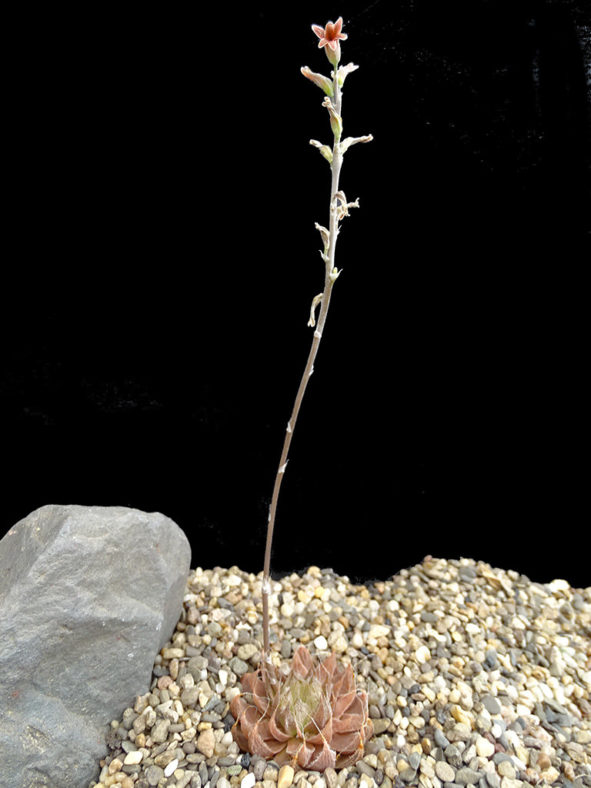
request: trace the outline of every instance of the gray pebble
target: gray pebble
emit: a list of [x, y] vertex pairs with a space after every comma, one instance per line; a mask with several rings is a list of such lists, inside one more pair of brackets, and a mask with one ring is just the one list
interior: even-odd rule
[[196, 685], [185, 689], [181, 692], [181, 696], [180, 698], [182, 705], [186, 708], [190, 706], [193, 707], [195, 706], [198, 700], [199, 694], [199, 689]]
[[445, 750], [450, 744], [449, 740], [445, 736], [440, 728], [435, 728], [434, 733], [434, 740], [436, 744], [440, 747]]
[[434, 613], [427, 611], [422, 611], [420, 615], [421, 621], [428, 623], [434, 623], [439, 619]]
[[492, 757], [493, 762], [497, 765], [504, 761], [508, 761], [513, 764], [513, 760], [507, 753], [501, 752], [495, 752]]
[[238, 676], [242, 676], [249, 671], [249, 667], [246, 662], [236, 656], [230, 660], [229, 665], [232, 671]]
[[156, 722], [151, 731], [151, 737], [154, 743], [163, 743], [166, 741], [171, 723], [169, 719], [161, 719]]
[[254, 774], [257, 781], [261, 781], [266, 768], [267, 764], [266, 760], [258, 756], [252, 759], [251, 764], [251, 768]]
[[160, 780], [164, 778], [164, 771], [161, 767], [154, 765], [147, 767], [145, 774], [147, 781], [150, 786], [157, 786]]
[[291, 657], [292, 649], [290, 641], [286, 639], [284, 639], [281, 644], [281, 655], [283, 659], [288, 659]]
[[444, 752], [445, 756], [445, 760], [451, 765], [457, 768], [461, 766], [462, 762], [461, 756], [459, 751], [457, 747], [453, 744], [449, 744]]
[[479, 781], [481, 776], [480, 772], [474, 770], [468, 767], [463, 767], [458, 769], [455, 776], [454, 781], [455, 782], [460, 785], [466, 785], [471, 784], [476, 785]]
[[481, 700], [484, 706], [491, 715], [500, 714], [501, 712], [501, 706], [498, 701], [494, 696], [488, 694], [483, 696]]
[[493, 670], [497, 668], [499, 664], [496, 649], [491, 648], [486, 651], [485, 658], [485, 665], [489, 670]]
[[[201, 716], [201, 722], [218, 722], [220, 719], [219, 714], [209, 710], [205, 711], [205, 709]], [[211, 709], [215, 705], [216, 704], [212, 703], [208, 703], [205, 708], [206, 710], [209, 705]]]
[[362, 760], [360, 760], [355, 764], [357, 771], [361, 774], [365, 774], [373, 779], [375, 774], [375, 769], [373, 768]]

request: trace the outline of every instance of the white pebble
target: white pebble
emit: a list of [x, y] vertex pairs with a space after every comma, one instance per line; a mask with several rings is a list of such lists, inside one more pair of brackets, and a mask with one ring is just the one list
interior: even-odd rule
[[368, 635], [370, 639], [375, 639], [388, 636], [390, 633], [390, 627], [377, 624], [375, 624], [370, 627]]
[[164, 776], [167, 777], [171, 776], [177, 768], [179, 762], [178, 758], [176, 758], [170, 762], [164, 769]]
[[355, 631], [351, 641], [352, 648], [358, 649], [362, 648], [364, 644], [363, 636], [360, 631]]
[[494, 753], [495, 749], [494, 744], [484, 737], [478, 737], [475, 743], [476, 751], [479, 756], [487, 758], [491, 757]]
[[328, 644], [326, 639], [324, 636], [320, 635], [320, 636], [316, 637], [313, 642], [315, 647], [319, 650], [322, 651], [327, 649], [328, 648]]
[[548, 584], [548, 587], [552, 592], [554, 594], [561, 591], [566, 591], [570, 589], [569, 583], [563, 579], [556, 579]]
[[419, 664], [424, 664], [430, 660], [431, 656], [430, 651], [426, 645], [421, 645], [415, 652], [415, 658]]
[[241, 781], [241, 788], [253, 788], [255, 784], [256, 780], [255, 776], [253, 772], [249, 772]]
[[143, 757], [143, 753], [139, 750], [128, 752], [125, 758], [123, 763], [126, 765], [136, 765], [140, 763]]

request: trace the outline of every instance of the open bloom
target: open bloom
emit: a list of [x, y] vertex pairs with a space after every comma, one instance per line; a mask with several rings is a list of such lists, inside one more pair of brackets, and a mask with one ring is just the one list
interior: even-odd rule
[[330, 62], [336, 66], [340, 59], [340, 45], [339, 40], [347, 40], [347, 35], [341, 33], [343, 22], [342, 16], [338, 18], [337, 23], [327, 22], [325, 29], [317, 25], [312, 25], [312, 29], [320, 40], [318, 46], [321, 48], [326, 47], [325, 51]]
[[288, 763], [304, 769], [322, 771], [329, 767], [340, 768], [354, 764], [363, 754], [364, 742], [373, 735], [373, 725], [368, 716], [368, 702], [366, 693], [356, 691], [354, 674], [350, 665], [338, 664], [334, 653], [320, 663], [304, 646], [300, 646], [294, 655], [291, 669], [286, 676], [269, 663], [263, 663], [257, 671], [244, 675], [241, 680], [243, 692], [231, 701], [231, 712], [236, 721], [232, 729], [233, 737], [241, 749], [275, 761], [280, 765]]
[[343, 22], [342, 16], [338, 18], [337, 23], [327, 22], [325, 29], [317, 25], [311, 25], [314, 32], [320, 39], [318, 46], [321, 47], [327, 46], [333, 51], [337, 51], [338, 41], [347, 39], [347, 35], [341, 33]]

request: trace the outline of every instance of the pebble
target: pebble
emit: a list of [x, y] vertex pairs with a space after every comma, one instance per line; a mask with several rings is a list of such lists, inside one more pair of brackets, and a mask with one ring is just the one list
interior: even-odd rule
[[277, 788], [288, 788], [292, 784], [294, 777], [295, 772], [292, 766], [288, 764], [284, 764], [279, 771], [277, 779]]
[[476, 785], [479, 781], [481, 776], [479, 772], [467, 767], [463, 767], [458, 770], [455, 775], [454, 780], [457, 784], [462, 785]]
[[253, 788], [255, 784], [256, 780], [254, 773], [249, 772], [246, 776], [242, 778], [240, 788]]
[[480, 757], [489, 758], [494, 754], [495, 750], [495, 745], [490, 741], [482, 736], [478, 736], [476, 740], [475, 745], [476, 752]]
[[515, 769], [513, 765], [510, 760], [504, 760], [499, 762], [497, 766], [497, 773], [503, 777], [515, 778]]
[[256, 666], [261, 655], [261, 577], [236, 568], [192, 569], [185, 588], [184, 611], [170, 640], [156, 657], [149, 691], [132, 699], [119, 720], [112, 721], [98, 781], [88, 788], [169, 786], [173, 788], [291, 788], [379, 788], [470, 786], [481, 788], [524, 788], [529, 784], [591, 788], [591, 589], [572, 589], [563, 579], [546, 584], [534, 583], [521, 574], [469, 559], [438, 559], [427, 556], [419, 565], [402, 570], [389, 579], [361, 586], [331, 571], [313, 567], [272, 582], [270, 601], [273, 659], [285, 665], [301, 642], [315, 652], [335, 651], [340, 659], [352, 662], [360, 689], [366, 690], [375, 735], [366, 744], [364, 758], [347, 769], [306, 772], [240, 752], [231, 735], [230, 701], [241, 691], [240, 678]]
[[259, 651], [259, 647], [255, 644], [251, 643], [247, 643], [239, 647], [237, 651], [237, 655], [240, 660], [246, 661], [250, 659]]
[[174, 773], [178, 766], [179, 762], [178, 758], [174, 758], [164, 769], [164, 776], [167, 777], [171, 776]]
[[210, 728], [202, 731], [197, 739], [196, 746], [199, 752], [201, 752], [206, 758], [210, 758], [213, 756], [215, 747], [215, 736], [212, 728]]
[[435, 744], [443, 749], [445, 749], [450, 743], [443, 733], [440, 728], [435, 728], [433, 736]]
[[137, 765], [142, 761], [143, 755], [142, 751], [136, 750], [138, 751], [132, 751], [127, 754], [123, 762], [124, 765]]
[[157, 786], [160, 780], [164, 778], [164, 771], [160, 766], [152, 765], [146, 768], [145, 775], [149, 786]]
[[492, 715], [501, 714], [501, 707], [497, 699], [491, 695], [487, 694], [482, 697], [481, 701], [488, 712]]
[[441, 781], [446, 782], [453, 782], [455, 777], [455, 770], [445, 761], [438, 761], [435, 766], [435, 774]]

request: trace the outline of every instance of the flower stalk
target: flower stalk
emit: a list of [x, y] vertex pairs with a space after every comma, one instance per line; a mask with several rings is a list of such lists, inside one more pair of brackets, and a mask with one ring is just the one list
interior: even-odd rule
[[[339, 232], [339, 223], [348, 213], [349, 208], [358, 206], [358, 202], [347, 203], [344, 193], [340, 190], [339, 183], [344, 153], [354, 143], [372, 141], [372, 135], [341, 140], [343, 126], [342, 115], [342, 88], [346, 76], [358, 67], [351, 63], [344, 67], [337, 67], [341, 56], [340, 41], [348, 37], [341, 33], [343, 21], [340, 17], [336, 23], [328, 22], [325, 28], [312, 24], [313, 30], [320, 40], [318, 46], [325, 49], [326, 56], [332, 65], [331, 80], [312, 71], [306, 66], [301, 69], [302, 74], [322, 89], [325, 94], [323, 105], [327, 108], [333, 137], [332, 148], [315, 140], [310, 140], [310, 144], [317, 148], [331, 166], [331, 185], [328, 229], [316, 223], [323, 242], [321, 256], [325, 264], [324, 290], [313, 299], [308, 325], [314, 328], [312, 343], [296, 396], [292, 412], [287, 425], [269, 510], [263, 572], [262, 595], [263, 619], [263, 659], [270, 664], [269, 607], [269, 597], [271, 589], [270, 564], [272, 543], [279, 493], [287, 465], [290, 446], [303, 398], [312, 373], [326, 321], [334, 284], [340, 273], [335, 266], [336, 243]], [[315, 312], [319, 306], [318, 319]]]

